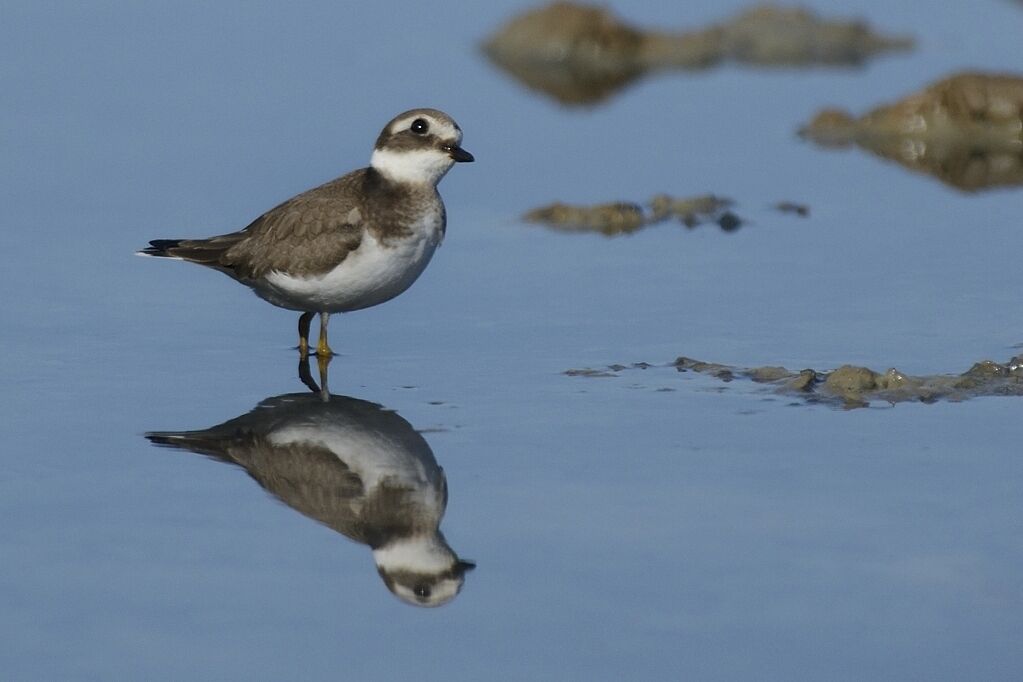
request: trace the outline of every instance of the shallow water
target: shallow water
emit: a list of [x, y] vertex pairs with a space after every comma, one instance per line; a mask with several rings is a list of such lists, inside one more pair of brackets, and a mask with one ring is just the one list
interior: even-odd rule
[[[876, 27], [917, 37], [915, 52], [877, 59], [862, 69], [723, 69], [646, 78], [597, 108], [569, 110], [524, 89], [486, 63], [474, 46], [520, 6], [402, 5], [358, 9], [327, 2], [286, 10], [235, 4], [69, 6], [7, 3], [1, 11], [4, 247], [0, 252], [3, 458], [0, 539], [0, 665], [11, 679], [387, 679], [413, 675], [423, 679], [1018, 679], [1023, 663], [1023, 556], [1017, 397], [843, 411], [772, 396], [751, 385], [659, 367], [603, 378], [565, 376], [566, 369], [643, 361], [663, 366], [681, 355], [732, 365], [832, 368], [848, 363], [921, 375], [959, 372], [984, 357], [1004, 362], [1022, 344], [1019, 189], [967, 195], [859, 151], [827, 152], [800, 141], [794, 131], [823, 105], [863, 111], [962, 68], [1005, 72], [1021, 64], [1020, 7], [999, 1], [943, 8], [816, 4], [823, 16], [863, 15]], [[294, 314], [273, 308], [214, 271], [131, 256], [152, 237], [200, 236], [237, 229], [277, 201], [365, 162], [379, 127], [397, 111], [422, 104], [455, 115], [478, 162], [455, 167], [440, 187], [449, 213], [448, 238], [422, 279], [398, 300], [332, 322], [331, 391], [386, 406], [421, 432], [446, 476], [449, 500], [441, 528], [458, 555], [477, 563], [454, 602], [435, 610], [412, 609], [387, 592], [367, 548], [275, 501], [240, 469], [148, 444], [145, 431], [203, 429], [246, 413], [266, 398], [299, 391]], [[664, 223], [618, 238], [554, 232], [518, 220], [530, 208], [555, 202], [639, 201], [659, 193], [730, 196], [747, 224], [733, 233]], [[705, 25], [739, 10], [740, 3], [704, 3], [682, 10], [643, 2], [617, 12], [637, 24], [676, 27]], [[807, 218], [776, 212], [780, 200], [807, 204]]]

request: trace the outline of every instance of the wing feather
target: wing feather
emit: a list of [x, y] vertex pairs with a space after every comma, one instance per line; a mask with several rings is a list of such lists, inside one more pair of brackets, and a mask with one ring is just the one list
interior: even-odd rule
[[243, 230], [202, 240], [181, 240], [163, 247], [163, 254], [215, 268], [241, 280], [255, 280], [272, 271], [300, 272], [311, 274], [324, 274], [342, 261], [362, 243], [364, 211], [360, 209], [360, 192], [365, 179], [365, 169], [361, 169], [295, 196], [263, 214]]

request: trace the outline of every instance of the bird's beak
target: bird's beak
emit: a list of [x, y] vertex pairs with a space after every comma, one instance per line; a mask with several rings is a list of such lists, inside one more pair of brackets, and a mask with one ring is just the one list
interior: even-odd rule
[[445, 145], [443, 148], [455, 162], [474, 162], [474, 156], [470, 153], [457, 145]]

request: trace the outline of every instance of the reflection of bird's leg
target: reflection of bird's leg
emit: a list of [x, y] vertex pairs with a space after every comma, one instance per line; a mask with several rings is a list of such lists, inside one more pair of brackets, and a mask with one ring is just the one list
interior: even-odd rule
[[320, 388], [312, 377], [310, 371], [308, 354], [299, 357], [298, 374], [301, 382], [313, 392], [318, 393], [320, 392]]
[[329, 390], [327, 385], [328, 377], [328, 367], [333, 358], [328, 355], [317, 355], [317, 362], [320, 381], [319, 386], [311, 374], [309, 364], [309, 356], [306, 355], [299, 358], [298, 373], [299, 377], [302, 383], [314, 393], [318, 393], [324, 402], [329, 402], [330, 398]]
[[320, 392], [321, 399], [325, 402], [329, 402], [330, 396], [328, 385], [328, 368], [333, 356], [329, 354], [323, 355], [317, 354], [317, 360], [320, 378]]
[[299, 344], [298, 348], [300, 352], [300, 357], [305, 358], [308, 354], [308, 337], [311, 323], [314, 313], [312, 312], [305, 312], [300, 316], [298, 325], [299, 337]]
[[330, 313], [324, 312], [320, 312], [320, 334], [317, 349], [317, 355], [321, 357], [331, 357], [334, 353], [330, 348], [327, 341], [327, 332]]

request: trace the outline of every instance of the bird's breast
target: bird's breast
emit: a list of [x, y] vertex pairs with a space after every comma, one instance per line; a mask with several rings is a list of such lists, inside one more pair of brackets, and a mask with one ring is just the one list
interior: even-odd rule
[[403, 292], [418, 278], [428, 264], [443, 235], [444, 218], [442, 212], [430, 211], [406, 226], [401, 231], [368, 225], [358, 248], [348, 253], [343, 260], [324, 273], [303, 276], [277, 271], [268, 272], [261, 285], [256, 287], [258, 294], [278, 305], [304, 311], [346, 312], [370, 307], [391, 299]]

